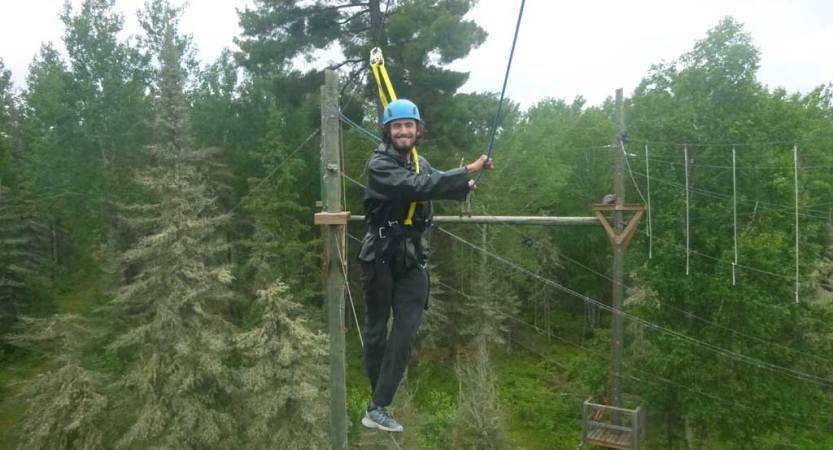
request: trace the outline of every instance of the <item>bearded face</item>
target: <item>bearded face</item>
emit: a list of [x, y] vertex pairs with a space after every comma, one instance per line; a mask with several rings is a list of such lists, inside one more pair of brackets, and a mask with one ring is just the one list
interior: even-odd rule
[[417, 140], [419, 131], [416, 120], [411, 119], [403, 119], [399, 120], [396, 120], [390, 123], [390, 132], [391, 142], [395, 149], [401, 152], [406, 152], [411, 150], [414, 146]]

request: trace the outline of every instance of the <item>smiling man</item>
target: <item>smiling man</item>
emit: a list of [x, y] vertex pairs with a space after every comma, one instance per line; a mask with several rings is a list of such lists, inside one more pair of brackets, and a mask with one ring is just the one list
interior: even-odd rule
[[[429, 279], [426, 267], [428, 248], [423, 235], [433, 216], [432, 200], [446, 199], [462, 201], [477, 186], [469, 178], [469, 173], [493, 169], [493, 164], [485, 155], [467, 166], [445, 172], [434, 170], [424, 158], [413, 160], [413, 148], [418, 144], [424, 129], [417, 106], [409, 100], [400, 99], [389, 103], [384, 112], [383, 143], [375, 150], [368, 166], [368, 183], [365, 191], [364, 202], [368, 231], [363, 240], [359, 256], [363, 268], [362, 285], [366, 307], [364, 333], [364, 361], [372, 392], [371, 402], [362, 421], [364, 426], [389, 431], [403, 431], [402, 426], [395, 421], [387, 408], [392, 402], [409, 360], [422, 319], [423, 311], [428, 305]], [[386, 325], [393, 310], [393, 322], [389, 337]]]

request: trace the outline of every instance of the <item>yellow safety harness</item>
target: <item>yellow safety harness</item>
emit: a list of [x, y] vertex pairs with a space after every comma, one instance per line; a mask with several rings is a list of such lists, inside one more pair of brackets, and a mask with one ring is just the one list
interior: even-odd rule
[[[371, 66], [378, 90], [379, 95], [382, 105], [386, 108], [389, 102], [385, 92], [385, 87], [390, 95], [390, 100], [392, 101], [397, 99], [395, 92], [389, 77], [384, 63], [384, 59], [380, 48], [371, 49]], [[411, 202], [409, 209], [408, 214], [404, 222], [405, 225], [412, 225], [412, 221], [416, 206], [416, 202]], [[419, 174], [420, 172], [419, 158], [416, 146], [412, 147], [412, 158], [415, 164], [416, 173]]]

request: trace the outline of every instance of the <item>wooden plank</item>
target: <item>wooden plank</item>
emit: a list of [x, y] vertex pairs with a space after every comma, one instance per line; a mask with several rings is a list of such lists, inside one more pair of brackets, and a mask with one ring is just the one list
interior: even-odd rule
[[596, 211], [642, 211], [646, 210], [646, 205], [642, 204], [626, 204], [622, 205], [610, 204], [611, 205], [603, 204], [595, 204], [591, 206], [591, 210]]
[[609, 424], [608, 423], [594, 422], [591, 421], [587, 423], [595, 428], [600, 428], [607, 429], [624, 432], [631, 432], [632, 430], [630, 427], [620, 426]]
[[591, 402], [585, 401], [585, 404], [592, 409], [597, 410], [603, 410], [616, 411], [624, 413], [630, 415], [634, 415], [639, 409], [635, 410], [606, 405], [593, 403]]
[[[557, 217], [535, 216], [436, 216], [432, 219], [435, 223], [446, 224], [452, 223], [465, 224], [503, 224], [526, 225], [553, 226], [596, 226], [600, 225], [599, 219], [595, 217]], [[352, 221], [365, 221], [365, 216], [356, 215], [351, 218]]]
[[334, 213], [322, 212], [314, 214], [314, 223], [317, 225], [346, 225], [350, 221], [351, 217], [350, 212], [344, 212]]
[[632, 450], [633, 448], [631, 442], [631, 433], [618, 431], [605, 428], [596, 428], [589, 431], [587, 435], [587, 439], [586, 443], [611, 448], [622, 450]]

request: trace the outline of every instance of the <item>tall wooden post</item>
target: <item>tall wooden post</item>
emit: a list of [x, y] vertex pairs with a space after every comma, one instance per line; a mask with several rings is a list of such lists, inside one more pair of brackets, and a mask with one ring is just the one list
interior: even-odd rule
[[[624, 287], [624, 254], [626, 243], [614, 243], [612, 302], [613, 312], [612, 317], [613, 355], [612, 394], [612, 407], [622, 407], [622, 356], [624, 335], [623, 331], [624, 319], [621, 313], [623, 309]], [[614, 212], [614, 228], [617, 235], [621, 235], [624, 227], [623, 212], [620, 208], [625, 204], [625, 187], [623, 174], [625, 163], [624, 135], [625, 131], [623, 97], [623, 89], [616, 89], [615, 119], [617, 130], [615, 141], [616, 154], [614, 176], [614, 186], [615, 204], [618, 208]]]
[[349, 213], [343, 213], [342, 196], [342, 184], [340, 177], [338, 99], [338, 78], [335, 72], [328, 69], [325, 73], [325, 84], [321, 89], [321, 169], [323, 212], [316, 215], [316, 223], [324, 226], [324, 266], [326, 305], [330, 346], [329, 362], [330, 366], [330, 377], [329, 381], [331, 430], [330, 437], [332, 450], [344, 450], [348, 449], [347, 432], [345, 347], [344, 318], [344, 301], [345, 273], [343, 264], [346, 259], [343, 253], [346, 222], [349, 220]]

